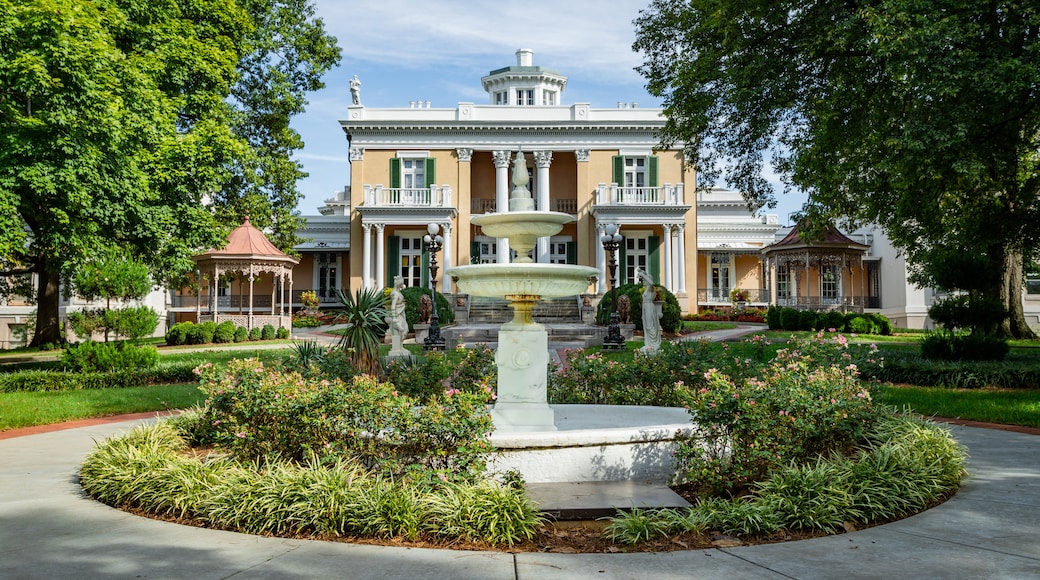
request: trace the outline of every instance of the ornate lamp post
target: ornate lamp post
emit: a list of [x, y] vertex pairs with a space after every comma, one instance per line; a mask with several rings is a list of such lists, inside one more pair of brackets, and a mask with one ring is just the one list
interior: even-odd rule
[[436, 282], [438, 267], [436, 256], [443, 246], [443, 237], [439, 235], [440, 227], [437, 223], [430, 223], [427, 227], [428, 234], [423, 237], [424, 244], [430, 255], [430, 262], [429, 267], [431, 275], [432, 308], [429, 333], [424, 342], [423, 350], [445, 350], [445, 341], [440, 333], [437, 303]]
[[617, 311], [616, 280], [616, 253], [620, 246], [622, 237], [618, 232], [619, 227], [615, 224], [609, 224], [604, 227], [605, 234], [600, 238], [605, 250], [609, 256], [610, 288], [612, 296], [611, 314], [607, 333], [603, 343], [603, 350], [624, 350], [626, 343], [620, 331], [619, 315]]

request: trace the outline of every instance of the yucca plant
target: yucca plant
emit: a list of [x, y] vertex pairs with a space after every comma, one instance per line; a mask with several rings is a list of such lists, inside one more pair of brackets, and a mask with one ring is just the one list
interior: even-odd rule
[[345, 351], [358, 372], [379, 376], [381, 369], [378, 348], [387, 327], [385, 320], [388, 315], [385, 298], [381, 290], [369, 289], [362, 289], [351, 295], [336, 288], [337, 297], [343, 310], [334, 322], [347, 325], [337, 345]]

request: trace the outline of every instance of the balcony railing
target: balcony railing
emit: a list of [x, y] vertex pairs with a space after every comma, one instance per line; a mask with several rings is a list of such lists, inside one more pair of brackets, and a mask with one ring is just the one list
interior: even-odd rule
[[822, 310], [845, 310], [862, 312], [865, 308], [876, 309], [881, 307], [880, 297], [874, 296], [846, 296], [842, 297], [799, 296], [795, 297], [778, 297], [776, 305], [801, 309]]
[[371, 207], [452, 207], [452, 193], [449, 185], [434, 185], [428, 188], [387, 188], [380, 184], [374, 186], [366, 184], [364, 188], [364, 206]]
[[[471, 200], [470, 212], [474, 214], [493, 213], [497, 211], [497, 203], [495, 199], [475, 198]], [[573, 198], [550, 199], [550, 205], [551, 211], [572, 214], [577, 214], [577, 200]]]
[[[211, 296], [206, 293], [198, 297], [191, 295], [175, 295], [171, 297], [171, 309], [192, 310], [200, 308], [204, 311], [210, 311]], [[249, 295], [234, 294], [217, 297], [217, 308], [222, 311], [241, 310], [247, 309], [249, 304]], [[300, 297], [303, 292], [315, 292], [318, 296], [321, 305], [331, 305], [338, 304], [338, 299], [333, 290], [327, 290], [324, 296], [319, 294], [317, 290], [301, 289], [293, 289], [291, 303], [294, 307], [302, 305]], [[272, 305], [272, 298], [270, 294], [253, 294], [253, 307], [254, 313], [265, 308], [270, 309]], [[280, 294], [273, 301], [274, 306], [281, 306], [282, 302]]]
[[674, 206], [683, 204], [683, 183], [671, 184], [667, 183], [662, 186], [654, 187], [622, 187], [615, 183], [608, 184], [600, 183], [597, 189], [596, 205], [660, 206]]
[[[710, 289], [698, 289], [698, 304], [731, 304], [730, 293], [731, 289], [727, 288], [714, 288]], [[767, 289], [745, 289], [744, 291], [748, 296], [747, 304], [768, 304], [770, 300], [770, 291]]]

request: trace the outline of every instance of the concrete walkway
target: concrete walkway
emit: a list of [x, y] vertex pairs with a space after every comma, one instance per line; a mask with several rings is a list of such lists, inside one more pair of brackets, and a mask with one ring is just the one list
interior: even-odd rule
[[369, 546], [330, 542], [261, 537], [189, 527], [133, 516], [87, 499], [77, 482], [77, 468], [96, 440], [119, 434], [140, 421], [93, 426], [0, 440], [0, 578], [297, 578], [453, 579], [696, 578], [1040, 578], [1040, 437], [978, 428], [952, 427], [958, 439], [969, 447], [971, 477], [957, 495], [948, 502], [912, 518], [850, 534], [771, 545], [652, 554], [570, 554], [473, 552]]

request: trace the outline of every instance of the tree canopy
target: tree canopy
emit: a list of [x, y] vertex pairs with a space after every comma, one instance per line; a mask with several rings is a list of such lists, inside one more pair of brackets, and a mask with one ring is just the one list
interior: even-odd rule
[[148, 265], [157, 283], [178, 283], [193, 267], [190, 254], [222, 243], [227, 232], [247, 211], [256, 224], [272, 227], [283, 249], [291, 249], [297, 224], [295, 183], [302, 173], [289, 156], [303, 144], [289, 126], [289, 117], [303, 110], [305, 91], [321, 88], [320, 76], [340, 59], [338, 50], [305, 0], [21, 0], [0, 0], [0, 258], [4, 275], [38, 274], [36, 344], [58, 340], [58, 284], [70, 281], [78, 266], [117, 247]]
[[[786, 185], [809, 192], [807, 214], [879, 224], [915, 265], [954, 249], [987, 257], [1001, 273], [987, 290], [1009, 309], [1002, 331], [1018, 336], [1030, 335], [1021, 312], [1022, 264], [1040, 242], [1040, 8], [1034, 2], [963, 0], [897, 0], [798, 2], [786, 0], [656, 0], [638, 17], [635, 48], [646, 56], [641, 68], [652, 94], [663, 97], [667, 115], [664, 140], [685, 143], [686, 153], [698, 166], [700, 180], [706, 184], [723, 177], [755, 202], [775, 203], [775, 194], [763, 175], [763, 162], [770, 156]], [[933, 282], [922, 268], [916, 280]]]

